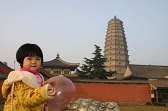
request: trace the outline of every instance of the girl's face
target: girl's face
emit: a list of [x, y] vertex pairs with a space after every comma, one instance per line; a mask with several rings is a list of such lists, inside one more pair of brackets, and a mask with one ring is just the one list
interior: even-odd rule
[[41, 63], [42, 61], [40, 57], [36, 56], [32, 56], [30, 57], [26, 57], [24, 58], [22, 67], [25, 68], [32, 70], [36, 70], [35, 71], [41, 68]]

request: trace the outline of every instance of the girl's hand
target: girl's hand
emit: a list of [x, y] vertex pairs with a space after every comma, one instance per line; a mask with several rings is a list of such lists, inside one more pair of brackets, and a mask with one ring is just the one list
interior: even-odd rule
[[56, 89], [52, 86], [49, 84], [48, 88], [47, 93], [49, 96], [55, 96], [56, 94]]

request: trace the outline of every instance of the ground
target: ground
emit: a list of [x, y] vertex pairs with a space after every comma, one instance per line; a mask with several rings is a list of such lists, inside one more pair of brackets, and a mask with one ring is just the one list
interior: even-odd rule
[[168, 107], [162, 106], [156, 106], [152, 105], [154, 106], [119, 106], [120, 110], [121, 111], [168, 111]]
[[[119, 105], [120, 111], [168, 111], [168, 107], [162, 106], [153, 106], [155, 105], [147, 106], [134, 106], [136, 105], [132, 106], [122, 106], [124, 105], [120, 106]], [[3, 111], [3, 104], [0, 104], [0, 111]]]

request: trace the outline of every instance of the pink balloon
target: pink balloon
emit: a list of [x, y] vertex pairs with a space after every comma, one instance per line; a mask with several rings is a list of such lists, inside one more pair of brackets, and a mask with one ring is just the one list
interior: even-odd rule
[[75, 87], [72, 81], [66, 77], [62, 76], [56, 76], [51, 78], [47, 81], [52, 84], [53, 84], [56, 90], [56, 95], [54, 99], [48, 101], [48, 106], [50, 109], [59, 110], [61, 109], [70, 103], [73, 102], [74, 98], [75, 100], [75, 94], [76, 92]]

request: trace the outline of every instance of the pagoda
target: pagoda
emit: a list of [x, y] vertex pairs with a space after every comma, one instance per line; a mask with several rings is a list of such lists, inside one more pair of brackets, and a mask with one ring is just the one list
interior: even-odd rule
[[61, 59], [60, 58], [58, 53], [56, 57], [56, 58], [50, 61], [43, 62], [43, 69], [45, 70], [51, 74], [55, 76], [56, 75], [68, 75], [73, 74], [71, 72], [75, 70], [79, 65], [79, 63], [70, 63], [65, 61]]
[[106, 58], [107, 59], [105, 63], [104, 62], [105, 68], [105, 69], [107, 72], [112, 71], [116, 71], [115, 77], [123, 77], [127, 67], [129, 63], [129, 57], [128, 53], [127, 46], [126, 38], [124, 33], [123, 22], [117, 18], [116, 19], [116, 16], [108, 22], [108, 26], [106, 34], [105, 42], [104, 53], [104, 58]]

